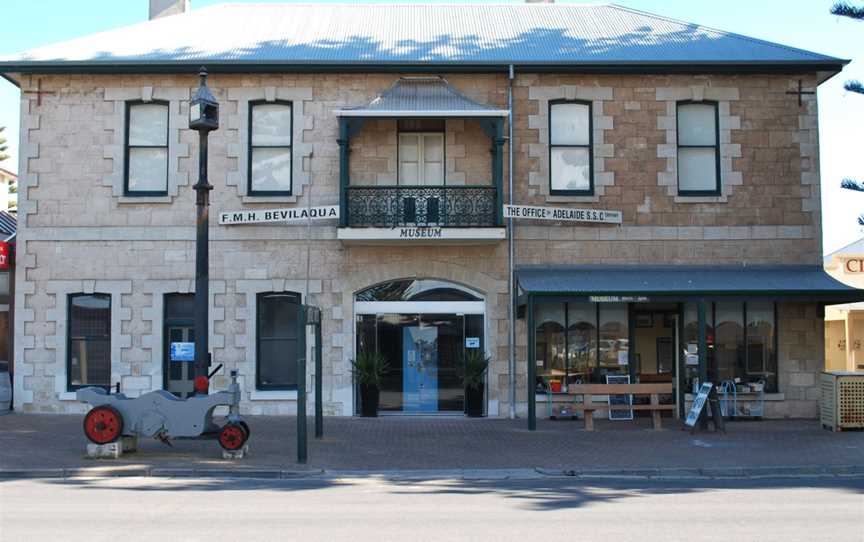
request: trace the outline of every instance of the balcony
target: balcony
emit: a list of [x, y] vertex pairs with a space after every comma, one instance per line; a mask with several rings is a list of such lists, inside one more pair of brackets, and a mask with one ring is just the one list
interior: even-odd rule
[[[418, 77], [401, 79], [367, 105], [336, 110], [339, 119], [340, 193], [340, 226], [336, 236], [343, 242], [369, 244], [395, 242], [434, 243], [494, 243], [504, 239], [503, 214], [503, 169], [504, 123], [509, 111], [474, 102], [440, 78]], [[447, 161], [448, 143], [458, 149], [452, 161]], [[478, 158], [488, 154], [488, 163], [478, 166]], [[358, 161], [352, 173], [352, 153]], [[457, 167], [456, 161], [462, 159], [465, 163]], [[473, 186], [464, 183], [475, 178]], [[488, 136], [489, 146], [481, 142]]]
[[496, 207], [496, 188], [489, 186], [375, 186], [367, 187], [348, 187], [347, 226], [353, 228], [439, 227], [450, 228], [481, 228], [498, 226]]

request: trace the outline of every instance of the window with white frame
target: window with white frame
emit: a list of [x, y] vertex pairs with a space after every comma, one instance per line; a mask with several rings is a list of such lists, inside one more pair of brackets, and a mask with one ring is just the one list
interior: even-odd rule
[[555, 195], [593, 195], [592, 116], [592, 107], [589, 102], [553, 101], [549, 105], [549, 132], [550, 194]]
[[399, 168], [398, 183], [403, 185], [440, 186], [445, 184], [444, 169], [444, 134], [436, 132], [399, 132]]
[[168, 141], [169, 107], [167, 103], [157, 102], [131, 102], [127, 104], [126, 127], [126, 151], [124, 192], [128, 196], [159, 196], [167, 194], [168, 180]]
[[248, 179], [248, 195], [292, 195], [292, 134], [293, 114], [291, 102], [250, 102], [249, 119]]
[[678, 191], [681, 196], [713, 196], [720, 195], [720, 178], [718, 114], [718, 104], [714, 102], [679, 102], [677, 106], [677, 155]]

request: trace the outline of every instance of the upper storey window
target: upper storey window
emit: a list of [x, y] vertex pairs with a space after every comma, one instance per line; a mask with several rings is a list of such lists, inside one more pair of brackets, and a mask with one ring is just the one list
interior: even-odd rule
[[128, 196], [162, 196], [167, 194], [168, 180], [168, 126], [169, 108], [167, 103], [127, 103], [126, 122], [126, 152], [124, 193]]
[[445, 145], [444, 122], [436, 119], [424, 119], [420, 120], [401, 120], [398, 125], [399, 130], [398, 151], [399, 168], [398, 173], [398, 184], [407, 185], [436, 186], [445, 185]]
[[592, 121], [592, 108], [589, 102], [554, 101], [549, 104], [550, 164], [550, 194], [555, 195], [593, 195]]
[[679, 196], [716, 196], [721, 194], [720, 185], [719, 137], [718, 122], [718, 105], [714, 102], [680, 102], [677, 107], [677, 128], [678, 150], [677, 154], [678, 186]]
[[292, 104], [288, 102], [254, 102], [250, 104], [249, 121], [250, 128], [249, 148], [248, 195], [292, 195]]

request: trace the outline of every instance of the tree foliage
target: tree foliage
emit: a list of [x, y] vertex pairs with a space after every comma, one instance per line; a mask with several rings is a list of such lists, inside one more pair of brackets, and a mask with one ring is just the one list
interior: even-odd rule
[[[864, 20], [864, 6], [854, 6], [844, 0], [833, 5], [830, 11], [834, 15], [846, 17], [856, 20]], [[864, 183], [850, 178], [844, 178], [841, 182], [841, 188], [847, 189], [860, 192], [864, 192]], [[860, 94], [864, 94], [864, 84], [856, 80], [851, 80], [844, 83], [844, 87], [847, 91]], [[857, 219], [859, 226], [864, 226], [864, 214], [861, 214]]]
[[6, 144], [6, 139], [3, 135], [3, 131], [5, 130], [5, 127], [0, 126], [0, 162], [1, 162], [9, 158], [9, 155], [4, 152], [9, 148]]

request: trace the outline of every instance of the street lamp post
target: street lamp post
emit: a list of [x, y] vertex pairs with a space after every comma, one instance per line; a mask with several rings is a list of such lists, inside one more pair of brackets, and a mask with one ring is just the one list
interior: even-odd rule
[[209, 331], [208, 310], [209, 286], [209, 193], [214, 187], [209, 184], [207, 173], [208, 141], [209, 132], [218, 129], [218, 103], [206, 85], [207, 71], [203, 66], [199, 72], [200, 82], [196, 93], [190, 102], [189, 117], [189, 128], [199, 132], [199, 178], [193, 188], [196, 192], [197, 221], [196, 226], [196, 261], [195, 284], [194, 317], [195, 343], [195, 393], [207, 394], [209, 387], [207, 377], [209, 365]]

